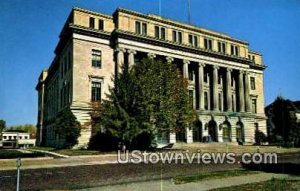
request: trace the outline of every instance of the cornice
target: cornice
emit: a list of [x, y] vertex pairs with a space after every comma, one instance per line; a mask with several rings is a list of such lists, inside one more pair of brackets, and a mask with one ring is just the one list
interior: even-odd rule
[[248, 59], [240, 57], [230, 55], [217, 52], [200, 48], [193, 47], [186, 45], [175, 43], [170, 41], [162, 40], [151, 37], [139, 35], [131, 32], [119, 30], [115, 30], [112, 35], [115, 36], [124, 38], [130, 40], [147, 43], [154, 45], [171, 48], [171, 49], [175, 49], [179, 50], [193, 53], [218, 58], [241, 63], [249, 65], [251, 64], [251, 61]]

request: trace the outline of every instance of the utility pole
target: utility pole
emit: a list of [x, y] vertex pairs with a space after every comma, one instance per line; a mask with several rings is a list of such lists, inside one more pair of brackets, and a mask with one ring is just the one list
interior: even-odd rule
[[191, 20], [190, 9], [190, 0], [186, 0], [189, 2], [187, 2], [188, 6], [188, 23], [191, 24]]
[[19, 189], [20, 185], [20, 169], [22, 164], [21, 163], [21, 158], [18, 158], [17, 161], [17, 184], [16, 191], [17, 191], [21, 190]]

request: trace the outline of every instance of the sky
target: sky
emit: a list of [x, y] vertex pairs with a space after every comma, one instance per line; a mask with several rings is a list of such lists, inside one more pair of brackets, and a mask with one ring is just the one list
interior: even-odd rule
[[[35, 89], [38, 77], [42, 69], [49, 67], [54, 55], [54, 51], [59, 39], [59, 34], [72, 8], [76, 6], [108, 14], [112, 14], [118, 6], [144, 13], [159, 14], [159, 0], [37, 0], [0, 0], [0, 119], [4, 119], [8, 126], [27, 123], [36, 124], [37, 114], [37, 93]], [[191, 24], [227, 34], [233, 37], [249, 42], [251, 49], [262, 53], [264, 64], [268, 66], [265, 71], [264, 79], [265, 101], [266, 105], [270, 103], [279, 95], [292, 100], [300, 100], [300, 15], [300, 0], [190, 0]], [[161, 0], [161, 16], [184, 22], [188, 22], [187, 0]]]

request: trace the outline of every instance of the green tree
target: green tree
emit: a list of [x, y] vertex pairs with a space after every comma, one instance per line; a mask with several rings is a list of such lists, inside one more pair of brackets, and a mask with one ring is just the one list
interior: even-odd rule
[[1, 118], [0, 123], [0, 140], [2, 140], [2, 133], [5, 129], [6, 128], [6, 124], [5, 120], [2, 120]]
[[71, 148], [72, 147], [78, 143], [78, 138], [80, 135], [81, 128], [80, 124], [77, 120], [73, 113], [72, 113], [70, 109], [65, 110], [59, 114], [54, 123], [54, 125], [55, 133], [59, 135], [60, 137], [61, 138], [65, 140], [65, 143], [63, 147], [67, 148]]
[[101, 108], [101, 122], [109, 133], [118, 138], [124, 144], [133, 147], [133, 140], [140, 140], [138, 137], [147, 133], [152, 142], [156, 134], [167, 134], [170, 132], [175, 132], [184, 128], [195, 120], [195, 114], [191, 107], [188, 96], [187, 85], [187, 81], [180, 76], [174, 64], [148, 59], [143, 59], [139, 64], [135, 65], [130, 69], [123, 67], [122, 72], [118, 76], [113, 79], [115, 86], [110, 89], [110, 93], [107, 100], [104, 101]]
[[298, 146], [299, 146], [300, 128], [300, 124], [298, 123], [297, 122], [295, 110], [296, 108], [294, 107], [292, 102], [281, 97], [277, 97], [273, 104], [273, 115], [272, 120], [274, 124], [275, 128], [272, 132], [272, 134], [271, 141], [276, 142], [279, 136], [280, 137], [281, 137], [285, 144], [293, 146], [293, 145]]
[[22, 125], [18, 125], [10, 126], [10, 128], [8, 129], [15, 131], [20, 131], [27, 132], [33, 135], [37, 134], [36, 133], [36, 127], [34, 125], [30, 124], [26, 124]]
[[1, 118], [0, 123], [0, 133], [2, 133], [6, 127], [6, 123], [4, 119], [3, 121]]

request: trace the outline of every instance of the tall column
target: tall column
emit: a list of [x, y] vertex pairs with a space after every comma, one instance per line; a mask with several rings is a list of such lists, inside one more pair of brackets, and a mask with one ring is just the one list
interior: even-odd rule
[[244, 112], [245, 110], [244, 95], [244, 84], [243, 77], [244, 71], [241, 71], [240, 69], [239, 74], [239, 110], [240, 112]]
[[148, 53], [147, 56], [149, 59], [153, 59], [157, 56], [153, 53]]
[[204, 110], [205, 109], [204, 106], [204, 69], [205, 65], [206, 64], [202, 63], [197, 64], [199, 65], [199, 73], [198, 71], [199, 77], [198, 75], [199, 79], [199, 99], [200, 97], [199, 104], [199, 108], [200, 110]]
[[190, 62], [191, 61], [185, 60], [183, 60], [183, 76], [184, 78], [188, 78], [188, 66]]
[[128, 56], [128, 68], [131, 68], [134, 64], [134, 56], [136, 53], [136, 51], [134, 50], [129, 50], [127, 51], [129, 55]]
[[218, 100], [219, 100], [218, 97], [218, 71], [219, 67], [214, 65], [213, 68], [213, 110], [217, 110], [216, 111], [219, 109]]
[[226, 95], [227, 107], [227, 111], [231, 112], [232, 110], [232, 97], [231, 82], [231, 74], [232, 70], [231, 68], [227, 68], [226, 73]]
[[250, 96], [250, 92], [248, 91], [250, 91], [249, 86], [249, 73], [250, 72], [246, 71], [245, 82], [245, 96], [246, 110], [247, 112], [251, 112]]
[[125, 49], [123, 48], [118, 48], [116, 49], [117, 53], [117, 60], [116, 73], [121, 73], [122, 67], [124, 64], [124, 55]]

